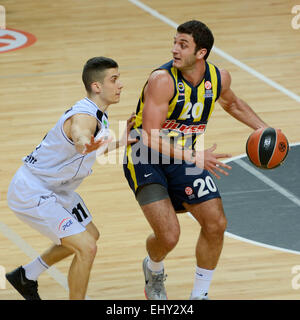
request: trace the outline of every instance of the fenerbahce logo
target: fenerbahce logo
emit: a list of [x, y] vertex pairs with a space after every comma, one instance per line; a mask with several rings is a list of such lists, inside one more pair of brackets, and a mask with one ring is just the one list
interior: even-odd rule
[[184, 84], [182, 82], [178, 82], [177, 87], [180, 93], [184, 93], [185, 88], [184, 90]]
[[60, 231], [64, 231], [73, 224], [73, 222], [71, 218], [67, 218], [63, 219], [60, 223], [58, 228], [59, 230]]

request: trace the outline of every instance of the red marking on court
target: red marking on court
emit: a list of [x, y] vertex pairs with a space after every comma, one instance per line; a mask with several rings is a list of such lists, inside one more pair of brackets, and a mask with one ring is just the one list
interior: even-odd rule
[[[0, 53], [3, 53], [20, 49], [30, 46], [36, 42], [37, 38], [32, 34], [28, 32], [15, 29], [7, 28], [5, 29], [0, 29]], [[5, 47], [7, 47], [7, 50], [5, 50]]]

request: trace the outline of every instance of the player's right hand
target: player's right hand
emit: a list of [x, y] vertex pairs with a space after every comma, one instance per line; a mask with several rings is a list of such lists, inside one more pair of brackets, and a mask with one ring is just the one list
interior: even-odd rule
[[95, 140], [94, 136], [91, 136], [90, 141], [90, 143], [85, 144], [84, 148], [82, 152], [83, 155], [85, 155], [96, 150], [102, 146], [106, 145], [110, 142], [112, 141], [112, 137], [102, 137], [99, 139]]

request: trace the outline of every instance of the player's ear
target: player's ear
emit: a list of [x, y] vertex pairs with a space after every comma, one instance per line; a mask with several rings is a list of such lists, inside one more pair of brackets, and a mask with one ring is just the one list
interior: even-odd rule
[[196, 53], [196, 58], [199, 59], [203, 59], [207, 53], [207, 49], [206, 48], [203, 48], [199, 49]]
[[96, 81], [96, 82], [91, 83], [91, 91], [94, 93], [99, 93], [97, 94], [101, 93], [102, 89], [102, 86], [100, 82]]

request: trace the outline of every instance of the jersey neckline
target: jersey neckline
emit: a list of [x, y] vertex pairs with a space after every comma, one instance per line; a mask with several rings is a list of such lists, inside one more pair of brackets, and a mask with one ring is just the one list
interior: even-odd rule
[[200, 85], [204, 82], [207, 77], [207, 74], [209, 70], [209, 67], [206, 61], [205, 62], [205, 69], [203, 77], [199, 83], [198, 85], [194, 86], [187, 80], [186, 80], [182, 74], [182, 72], [177, 68], [176, 67], [178, 74], [178, 81], [180, 81], [180, 79], [184, 81], [191, 89], [195, 89], [199, 88]]
[[107, 119], [108, 117], [106, 110], [105, 112], [101, 111], [99, 107], [91, 100], [87, 97], [86, 97], [83, 99], [87, 101], [91, 104], [98, 110], [103, 114], [106, 116]]

